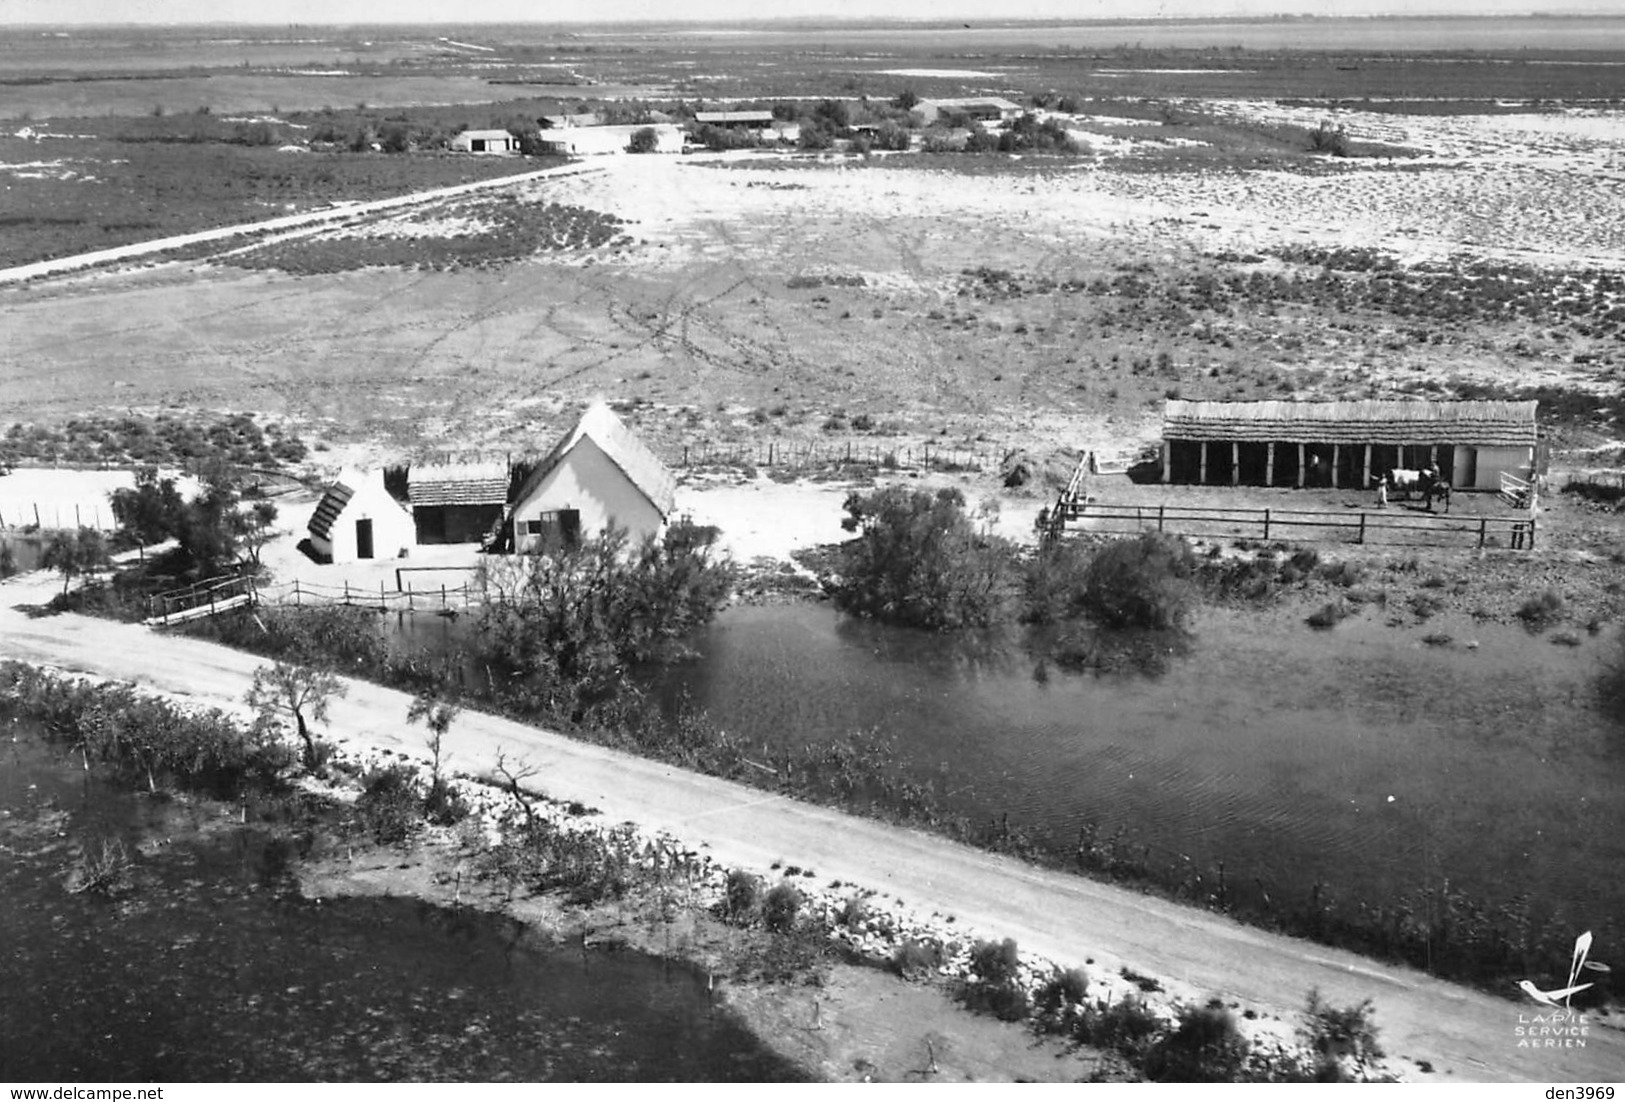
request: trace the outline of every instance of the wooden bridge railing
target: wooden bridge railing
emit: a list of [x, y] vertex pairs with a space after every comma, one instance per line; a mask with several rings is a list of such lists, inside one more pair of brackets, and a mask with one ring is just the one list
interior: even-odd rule
[[229, 602], [233, 605], [244, 603], [238, 599], [245, 597], [251, 602], [256, 599], [256, 582], [252, 575], [235, 575], [222, 578], [208, 579], [189, 586], [148, 597], [149, 620], [167, 620], [206, 608], [211, 612]]

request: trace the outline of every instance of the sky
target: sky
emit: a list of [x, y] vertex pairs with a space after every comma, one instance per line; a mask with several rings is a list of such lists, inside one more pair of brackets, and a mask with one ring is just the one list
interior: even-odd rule
[[1261, 16], [1286, 13], [1349, 16], [1402, 13], [1409, 14], [1494, 15], [1546, 12], [1619, 13], [1619, 0], [1089, 0], [780, 0], [769, 6], [758, 0], [691, 0], [679, 5], [663, 0], [297, 0], [0, 0], [0, 25], [26, 23], [183, 23], [236, 22], [281, 25], [292, 23], [451, 23], [505, 22], [720, 21], [782, 17], [945, 19], [1004, 21], [1021, 18], [1128, 19], [1187, 17]]

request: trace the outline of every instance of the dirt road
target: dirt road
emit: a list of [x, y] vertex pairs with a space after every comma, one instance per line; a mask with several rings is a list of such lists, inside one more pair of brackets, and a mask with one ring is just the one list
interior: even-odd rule
[[602, 169], [578, 164], [562, 166], [424, 191], [382, 200], [350, 203], [256, 222], [239, 224], [42, 261], [0, 270], [0, 285], [90, 268], [103, 264], [142, 257], [196, 244], [251, 235], [255, 237], [340, 223], [377, 213], [448, 199], [484, 190], [597, 171]]
[[[1431, 1076], [1409, 1066], [1408, 1077], [1460, 1081], [1595, 1082], [1625, 1080], [1625, 1032], [1591, 1022], [1584, 1048], [1519, 1048], [1519, 1027], [1530, 1028], [1536, 1005], [1503, 1000], [1339, 951], [1250, 929], [1217, 916], [1091, 881], [1035, 868], [908, 830], [894, 828], [568, 739], [498, 718], [470, 713], [459, 717], [449, 737], [451, 768], [480, 772], [490, 767], [499, 749], [538, 768], [534, 783], [554, 797], [579, 800], [601, 810], [610, 821], [628, 820], [704, 847], [722, 863], [764, 870], [777, 860], [814, 868], [820, 881], [835, 878], [900, 898], [925, 913], [937, 909], [973, 931], [1015, 938], [1024, 948], [1070, 964], [1094, 957], [1096, 969], [1129, 964], [1192, 996], [1219, 995], [1292, 1021], [1312, 986], [1338, 1006], [1373, 998], [1382, 1040], [1390, 1056], [1431, 1062]], [[36, 574], [0, 584], [0, 654], [189, 695], [207, 704], [237, 706], [261, 660], [226, 648], [71, 614], [33, 620], [13, 606], [43, 602], [54, 589], [50, 578]], [[348, 696], [332, 708], [331, 736], [421, 754], [422, 730], [406, 726], [407, 696], [365, 683], [351, 683]]]

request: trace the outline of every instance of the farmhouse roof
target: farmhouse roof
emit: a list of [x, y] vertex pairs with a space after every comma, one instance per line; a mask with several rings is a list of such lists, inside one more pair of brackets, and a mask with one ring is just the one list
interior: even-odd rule
[[513, 135], [506, 129], [470, 129], [459, 132], [459, 137], [466, 137], [473, 140], [488, 140], [511, 139]]
[[1170, 400], [1165, 404], [1163, 435], [1165, 439], [1224, 441], [1300, 441], [1306, 443], [1458, 444], [1482, 446], [1534, 446], [1537, 442], [1536, 401], [1467, 401], [1367, 400], [1332, 402], [1260, 401], [1240, 402]]
[[478, 462], [414, 465], [408, 470], [408, 498], [413, 506], [474, 505], [506, 504], [510, 479], [508, 464], [504, 462]]
[[313, 536], [323, 539], [330, 539], [334, 522], [355, 494], [355, 489], [340, 480], [328, 487], [311, 518], [308, 527]]
[[770, 124], [775, 120], [772, 112], [767, 110], [742, 110], [737, 111], [696, 112], [694, 117], [697, 123], [705, 124], [710, 123], [755, 122]]
[[600, 400], [592, 403], [529, 476], [516, 499], [521, 502], [528, 498], [583, 438], [591, 439], [663, 516], [671, 514], [675, 504], [675, 478], [664, 464], [610, 409], [607, 404]]

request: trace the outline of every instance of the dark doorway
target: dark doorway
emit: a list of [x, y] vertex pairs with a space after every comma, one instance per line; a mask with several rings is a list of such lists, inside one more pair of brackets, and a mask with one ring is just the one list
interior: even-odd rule
[[358, 559], [369, 559], [374, 558], [373, 520], [369, 518], [356, 520], [356, 543]]

